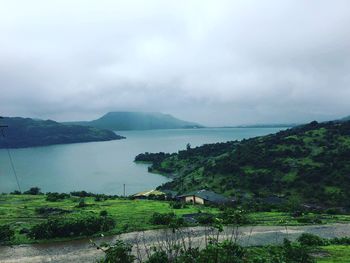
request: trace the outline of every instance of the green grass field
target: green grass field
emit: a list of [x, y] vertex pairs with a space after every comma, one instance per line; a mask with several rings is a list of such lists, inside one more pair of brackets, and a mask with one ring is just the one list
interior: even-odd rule
[[[106, 210], [110, 216], [116, 220], [117, 224], [115, 228], [104, 234], [115, 234], [119, 233], [160, 228], [160, 226], [150, 224], [150, 219], [154, 212], [163, 213], [168, 213], [173, 212], [179, 216], [184, 214], [197, 213], [200, 211], [204, 213], [220, 213], [219, 209], [210, 207], [189, 205], [185, 208], [177, 209], [173, 209], [167, 201], [144, 200], [114, 199], [116, 200], [95, 201], [93, 197], [84, 198], [87, 207], [77, 208], [78, 203], [81, 198], [77, 197], [73, 197], [55, 202], [48, 202], [45, 195], [14, 195], [4, 194], [0, 196], [0, 225], [11, 224], [16, 229], [16, 236], [13, 242], [14, 244], [34, 242], [24, 235], [19, 233], [21, 229], [28, 229], [37, 224], [47, 219], [48, 215], [41, 215], [36, 212], [36, 208], [47, 207], [63, 209], [70, 212], [62, 215], [50, 215], [54, 217], [79, 217], [93, 214], [98, 215], [101, 211]], [[248, 215], [254, 225], [264, 225], [268, 226], [279, 225], [303, 225], [299, 222], [288, 213], [278, 212], [256, 212]], [[316, 215], [321, 219], [323, 223], [350, 222], [350, 215]]]
[[317, 262], [322, 263], [349, 263], [350, 261], [350, 246], [342, 245], [332, 245], [330, 246], [322, 247], [319, 253], [323, 256], [317, 257]]
[[159, 228], [161, 226], [152, 225], [149, 220], [154, 212], [163, 213], [168, 213], [173, 212], [179, 216], [185, 214], [202, 212], [219, 213], [218, 209], [208, 207], [188, 205], [188, 207], [180, 209], [171, 209], [169, 202], [148, 200], [136, 200], [120, 199], [101, 201], [95, 201], [93, 197], [84, 198], [87, 207], [81, 208], [77, 208], [78, 203], [81, 198], [77, 197], [72, 197], [62, 201], [52, 202], [45, 201], [46, 195], [0, 195], [0, 225], [6, 224], [10, 224], [16, 228], [16, 238], [13, 243], [25, 243], [32, 242], [24, 234], [19, 234], [19, 230], [23, 228], [28, 228], [47, 219], [47, 216], [38, 215], [35, 211], [36, 208], [45, 207], [60, 208], [71, 212], [63, 215], [53, 215], [56, 217], [77, 217], [92, 214], [98, 215], [101, 211], [106, 210], [110, 216], [117, 220], [117, 227], [106, 234], [114, 234], [118, 233]]

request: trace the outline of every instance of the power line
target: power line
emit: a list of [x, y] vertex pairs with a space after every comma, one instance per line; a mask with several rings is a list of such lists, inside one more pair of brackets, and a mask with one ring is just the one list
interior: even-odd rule
[[[11, 167], [16, 181], [19, 191], [22, 192], [21, 189], [18, 178], [14, 164], [12, 156], [10, 150], [7, 146], [5, 140], [5, 145], [6, 145], [5, 147], [7, 151], [8, 156], [10, 161]], [[3, 128], [9, 127], [7, 126], [0, 126], [1, 133], [4, 139], [5, 137], [5, 136]], [[2, 118], [1, 116], [0, 118]]]

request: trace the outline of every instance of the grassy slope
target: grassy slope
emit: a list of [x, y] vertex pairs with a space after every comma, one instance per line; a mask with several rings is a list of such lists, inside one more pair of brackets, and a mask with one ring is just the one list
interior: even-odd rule
[[282, 194], [288, 196], [293, 196], [311, 202], [325, 204], [331, 206], [350, 206], [350, 202], [344, 203], [344, 200], [350, 200], [350, 180], [348, 175], [350, 171], [350, 122], [338, 123], [328, 123], [318, 124], [314, 122], [310, 124], [283, 131], [276, 134], [244, 140], [240, 142], [231, 142], [206, 145], [174, 154], [160, 162], [154, 163], [152, 169], [156, 172], [163, 172], [167, 174], [178, 174], [175, 180], [164, 185], [162, 189], [172, 189], [185, 192], [203, 188], [207, 188], [228, 195], [235, 195], [243, 192], [262, 196], [272, 194]]

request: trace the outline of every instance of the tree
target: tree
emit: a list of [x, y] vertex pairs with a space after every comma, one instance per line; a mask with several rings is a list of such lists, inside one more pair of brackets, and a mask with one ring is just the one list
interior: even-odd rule
[[42, 190], [38, 187], [31, 187], [30, 189], [24, 192], [24, 194], [34, 195], [38, 195], [41, 194], [40, 190]]

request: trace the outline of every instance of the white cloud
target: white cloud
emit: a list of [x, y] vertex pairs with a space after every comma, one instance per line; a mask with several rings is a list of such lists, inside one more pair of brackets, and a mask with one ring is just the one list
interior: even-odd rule
[[226, 1], [77, 1], [22, 1], [12, 0], [1, 3], [0, 16], [0, 85], [2, 94], [0, 98], [0, 112], [4, 115], [17, 115], [50, 118], [61, 120], [80, 118], [89, 119], [111, 110], [144, 110], [170, 112], [180, 117], [215, 125], [262, 122], [301, 122], [317, 118], [321, 120], [349, 114], [350, 73], [350, 3], [344, 0], [328, 1], [260, 1], [256, 0]]

